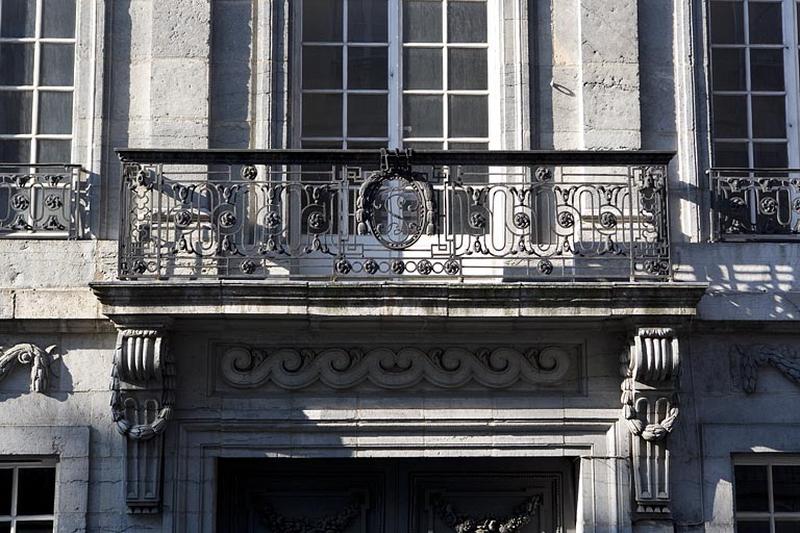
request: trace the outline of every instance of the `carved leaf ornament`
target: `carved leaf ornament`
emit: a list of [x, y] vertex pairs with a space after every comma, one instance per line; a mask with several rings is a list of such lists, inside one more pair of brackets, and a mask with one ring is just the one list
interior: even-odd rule
[[0, 348], [0, 382], [19, 365], [31, 365], [30, 388], [32, 392], [43, 393], [48, 392], [50, 384], [51, 367], [55, 345], [43, 349], [36, 345], [27, 343], [19, 343], [7, 349]]
[[514, 533], [519, 531], [530, 522], [535, 515], [541, 503], [540, 496], [533, 496], [515, 508], [510, 516], [502, 518], [497, 518], [488, 516], [476, 518], [458, 512], [451, 503], [445, 501], [443, 497], [436, 496], [432, 503], [434, 511], [444, 523], [456, 533]]
[[751, 394], [756, 391], [759, 371], [763, 366], [771, 366], [780, 372], [788, 379], [795, 383], [800, 384], [800, 356], [793, 350], [787, 347], [760, 345], [756, 345], [745, 348], [741, 346], [734, 347], [740, 358], [739, 362], [742, 379], [742, 387], [746, 393]]
[[361, 513], [361, 505], [359, 501], [354, 501], [337, 513], [317, 519], [299, 518], [289, 518], [277, 512], [268, 504], [262, 511], [262, 518], [270, 533], [344, 533]]
[[507, 388], [522, 380], [534, 383], [556, 383], [563, 379], [570, 367], [570, 356], [563, 348], [555, 347], [522, 351], [512, 348], [470, 350], [462, 347], [438, 348], [427, 350], [416, 348], [377, 348], [369, 350], [331, 348], [299, 350], [292, 348], [259, 349], [243, 346], [231, 346], [223, 350], [220, 363], [222, 378], [232, 386], [243, 388], [255, 387], [269, 381], [282, 388], [293, 390], [308, 387], [318, 382], [335, 389], [351, 388], [366, 381], [383, 388], [400, 389], [411, 387], [424, 381], [441, 388], [457, 388], [474, 381], [488, 388]]

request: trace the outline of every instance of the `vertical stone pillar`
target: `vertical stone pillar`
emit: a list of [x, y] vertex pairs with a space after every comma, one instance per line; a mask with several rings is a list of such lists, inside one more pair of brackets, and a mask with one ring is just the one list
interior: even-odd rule
[[670, 463], [668, 439], [679, 415], [678, 386], [680, 363], [678, 340], [674, 330], [667, 328], [641, 328], [636, 333], [629, 349], [622, 357], [624, 379], [622, 389], [623, 416], [631, 435], [631, 459], [634, 493], [633, 522], [648, 522], [648, 530], [662, 529], [673, 531], [670, 509]]
[[112, 393], [111, 404], [112, 415], [117, 431], [126, 438], [126, 454], [124, 483], [127, 505], [131, 513], [155, 513], [160, 511], [162, 495], [163, 437], [174, 406], [175, 382], [174, 364], [167, 348], [166, 327], [159, 325], [138, 329], [120, 329], [112, 367], [111, 386]]
[[211, 7], [210, 0], [172, 0], [168, 2], [152, 2], [152, 28], [151, 32], [152, 48], [150, 94], [150, 145], [155, 148], [207, 148], [209, 133], [209, 92], [210, 88], [211, 26], [210, 21]]
[[626, 149], [633, 150], [641, 148], [640, 75], [639, 68], [638, 0], [578, 0], [580, 4], [580, 61], [581, 65], [580, 104], [582, 108], [583, 136], [582, 149]]

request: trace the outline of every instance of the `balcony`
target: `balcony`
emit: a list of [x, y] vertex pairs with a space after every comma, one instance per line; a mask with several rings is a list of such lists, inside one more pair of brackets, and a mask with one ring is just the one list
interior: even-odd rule
[[80, 199], [85, 187], [85, 172], [79, 165], [55, 165], [0, 164], [0, 238], [79, 238], [82, 234], [82, 228], [80, 212], [82, 208]]
[[119, 150], [123, 166], [122, 211], [118, 272], [122, 280], [211, 279], [363, 281], [367, 280], [468, 282], [472, 280], [509, 281], [578, 281], [583, 280], [666, 281], [671, 275], [667, 196], [667, 166], [672, 153], [638, 152], [470, 152], [450, 151], [395, 153], [362, 150], [340, 151], [181, 151]]
[[714, 234], [716, 239], [723, 241], [797, 241], [800, 237], [800, 169], [711, 169], [709, 173], [711, 181], [712, 200], [714, 209]]

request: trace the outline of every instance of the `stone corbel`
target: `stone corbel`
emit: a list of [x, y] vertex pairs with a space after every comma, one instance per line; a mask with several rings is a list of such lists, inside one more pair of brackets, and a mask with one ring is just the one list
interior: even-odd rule
[[31, 365], [30, 391], [45, 394], [49, 391], [51, 372], [51, 367], [54, 357], [55, 346], [50, 346], [44, 349], [34, 344], [20, 343], [6, 349], [0, 346], [0, 382], [19, 365]]
[[637, 331], [629, 348], [622, 356], [622, 370], [624, 378], [622, 388], [623, 417], [632, 437], [631, 447], [634, 484], [635, 511], [638, 519], [668, 519], [670, 514], [669, 469], [669, 453], [667, 438], [672, 431], [679, 416], [678, 387], [680, 360], [678, 341], [675, 331], [669, 328], [642, 328]]
[[111, 374], [111, 408], [113, 420], [118, 432], [126, 438], [127, 449], [125, 471], [126, 502], [131, 513], [155, 513], [160, 511], [162, 491], [163, 449], [164, 432], [172, 415], [175, 397], [175, 369], [167, 345], [167, 334], [165, 326], [148, 328], [119, 330]]

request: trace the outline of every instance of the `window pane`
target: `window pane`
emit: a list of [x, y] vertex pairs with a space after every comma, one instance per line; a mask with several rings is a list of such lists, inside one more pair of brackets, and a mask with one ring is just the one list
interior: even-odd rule
[[403, 103], [403, 131], [404, 137], [441, 137], [443, 134], [443, 103], [442, 97], [437, 95], [405, 95]]
[[2, 15], [0, 18], [0, 37], [33, 37], [35, 29], [35, 8], [36, 0], [2, 0]]
[[486, 42], [487, 36], [487, 10], [485, 2], [463, 2], [450, 0], [448, 3], [448, 42]]
[[7, 134], [31, 133], [32, 108], [32, 91], [0, 91], [0, 133]]
[[749, 18], [750, 40], [750, 44], [782, 44], [783, 40], [782, 25], [782, 10], [780, 2], [773, 3], [749, 2]]
[[403, 7], [403, 36], [404, 42], [442, 42], [442, 4], [441, 0], [405, 0]]
[[746, 90], [745, 49], [716, 49], [712, 50], [713, 83], [714, 90], [722, 91], [735, 90]]
[[9, 468], [0, 469], [0, 515], [10, 515], [11, 511], [12, 488], [13, 478], [13, 470]]
[[55, 468], [19, 468], [18, 473], [17, 515], [41, 515], [52, 514], [54, 510]]
[[800, 533], [800, 521], [780, 521], [776, 520], [775, 529], [775, 533]]
[[472, 143], [456, 142], [452, 142], [448, 144], [450, 150], [458, 150], [481, 151], [485, 151], [489, 149], [488, 143]]
[[387, 102], [387, 95], [379, 95], [349, 94], [348, 99], [348, 137], [386, 137], [388, 129]]
[[735, 468], [735, 481], [736, 503], [735, 508], [737, 512], [750, 511], [768, 511], [767, 466], [761, 466], [737, 465]]
[[449, 137], [484, 137], [488, 136], [488, 97], [484, 96], [474, 96], [452, 95], [449, 98]]
[[37, 162], [44, 162], [67, 163], [71, 162], [71, 141], [57, 140], [39, 140], [37, 143]]
[[33, 81], [33, 68], [34, 48], [34, 44], [0, 43], [0, 85], [32, 85]]
[[415, 150], [439, 150], [443, 149], [443, 144], [439, 142], [404, 142], [403, 145], [404, 148], [409, 148]]
[[388, 89], [388, 49], [384, 47], [348, 47], [348, 78], [349, 88], [354, 89]]
[[754, 167], [761, 168], [786, 168], [788, 164], [787, 147], [785, 143], [754, 143], [753, 147]]
[[405, 48], [404, 53], [403, 69], [404, 75], [403, 84], [405, 89], [426, 89], [431, 90], [442, 89], [443, 82], [442, 69], [442, 49], [416, 48]]
[[711, 1], [711, 39], [713, 44], [740, 44], [744, 43], [744, 25], [743, 4], [739, 2], [721, 1]]
[[737, 533], [770, 533], [770, 526], [769, 521], [760, 522], [754, 521], [737, 521]]
[[342, 19], [343, 15], [342, 6], [342, 0], [303, 0], [302, 25], [303, 41], [308, 42], [327, 42], [331, 41], [338, 42], [342, 41]]
[[19, 533], [51, 533], [53, 530], [53, 523], [49, 521], [21, 522], [17, 521], [16, 531]]
[[303, 46], [302, 84], [304, 89], [342, 89], [342, 46]]
[[348, 42], [387, 42], [387, 28], [388, 6], [387, 0], [348, 0]]
[[449, 89], [484, 90], [488, 89], [487, 49], [466, 49], [450, 48], [448, 56], [448, 67]]
[[785, 100], [783, 96], [752, 96], [752, 103], [753, 138], [784, 138], [786, 135], [786, 123]]
[[800, 466], [793, 466], [773, 465], [772, 469], [773, 477], [773, 486], [774, 512], [800, 512]]
[[327, 94], [303, 94], [302, 133], [303, 136], [332, 136], [337, 137], [342, 135], [342, 96], [338, 94], [333, 95]]
[[719, 138], [744, 138], [748, 137], [747, 119], [747, 96], [715, 96], [713, 100], [713, 129], [714, 137]]
[[0, 533], [10, 533], [10, 523], [8, 522], [4, 523], [0, 522]]
[[42, 37], [48, 37], [71, 38], [75, 36], [75, 0], [43, 0]]
[[30, 162], [30, 142], [26, 140], [0, 140], [0, 162], [9, 162], [13, 163], [18, 162]]
[[739, 168], [747, 168], [750, 166], [749, 162], [748, 147], [748, 143], [715, 143], [714, 148], [714, 165], [718, 167]]
[[39, 133], [52, 134], [70, 134], [72, 131], [72, 92], [40, 92], [39, 120]]
[[783, 49], [753, 49], [750, 51], [751, 57], [751, 88], [755, 91], [784, 91], [784, 74], [783, 53]]
[[73, 83], [74, 70], [73, 55], [74, 46], [62, 44], [41, 44], [41, 62], [40, 85], [47, 86], [71, 86]]
[[348, 148], [355, 149], [371, 149], [378, 150], [382, 148], [387, 148], [387, 141], [348, 141]]

